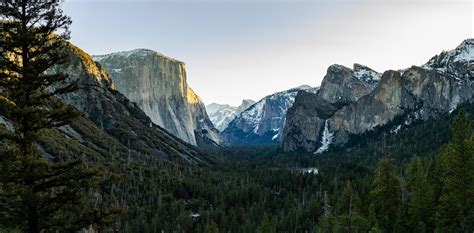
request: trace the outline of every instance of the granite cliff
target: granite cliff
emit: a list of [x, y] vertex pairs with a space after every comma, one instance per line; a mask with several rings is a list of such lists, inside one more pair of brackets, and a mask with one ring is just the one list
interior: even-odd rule
[[305, 150], [306, 151], [315, 151], [322, 146], [322, 138], [326, 124], [326, 120], [334, 114], [337, 110], [358, 100], [372, 91], [381, 79], [381, 74], [363, 65], [355, 64], [353, 69], [339, 65], [331, 65], [328, 69], [319, 89], [317, 93], [308, 93], [302, 92], [297, 95], [295, 102], [292, 107], [288, 109], [287, 118], [283, 132], [282, 146], [285, 151]]
[[[77, 139], [94, 150], [103, 150], [113, 152], [121, 147], [128, 148], [128, 155], [134, 155], [145, 159], [151, 156], [167, 160], [182, 161], [189, 163], [199, 163], [206, 162], [202, 155], [192, 146], [172, 135], [158, 125], [154, 124], [151, 120], [140, 108], [115, 89], [114, 83], [102, 66], [92, 60], [90, 56], [74, 45], [68, 43], [67, 50], [70, 62], [57, 66], [49, 72], [55, 72], [59, 71], [69, 74], [69, 80], [79, 80], [80, 89], [72, 93], [61, 96], [62, 100], [78, 108], [84, 115], [85, 119], [79, 121], [70, 126], [60, 129], [72, 137]], [[94, 142], [83, 139], [85, 134], [81, 131], [99, 135], [106, 135]], [[101, 141], [111, 137], [116, 143], [109, 145]], [[91, 121], [94, 126], [85, 127], [83, 123]]]
[[152, 50], [144, 49], [138, 49], [130, 51], [114, 53], [106, 55], [94, 56], [94, 60], [102, 64], [115, 84], [117, 90], [122, 93], [129, 99], [137, 104], [151, 119], [156, 124], [162, 127], [172, 134], [191, 144], [196, 145], [200, 142], [206, 142], [220, 144], [221, 140], [218, 130], [214, 127], [207, 114], [203, 103], [201, 100], [188, 85], [185, 67], [183, 62], [170, 58]]
[[[334, 73], [341, 74], [350, 72], [339, 66], [331, 66], [321, 85], [320, 93], [314, 95], [300, 94], [296, 97], [295, 104], [288, 110], [282, 146], [285, 151], [323, 152], [319, 148], [326, 148], [327, 144], [342, 145], [350, 140], [350, 135], [356, 135], [372, 130], [376, 127], [392, 123], [396, 118], [400, 122], [391, 129], [392, 134], [408, 126], [416, 120], [426, 120], [436, 118], [441, 114], [451, 112], [460, 104], [474, 101], [474, 39], [466, 39], [456, 49], [443, 52], [429, 60], [429, 62], [421, 66], [413, 66], [407, 69], [387, 71], [381, 76], [366, 69], [362, 73], [367, 74], [369, 78], [360, 78], [363, 83], [353, 83], [350, 78], [339, 78], [337, 77], [348, 77], [348, 75], [334, 75]], [[358, 73], [355, 65], [352, 77], [359, 77]]]

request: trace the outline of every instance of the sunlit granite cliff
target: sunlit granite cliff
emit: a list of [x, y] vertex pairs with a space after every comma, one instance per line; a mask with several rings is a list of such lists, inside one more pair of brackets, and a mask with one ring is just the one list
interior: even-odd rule
[[172, 134], [191, 144], [196, 145], [200, 142], [215, 143], [220, 145], [221, 142], [218, 130], [214, 127], [207, 114], [204, 105], [201, 100], [188, 85], [184, 63], [168, 57], [154, 51], [145, 49], [137, 49], [126, 52], [122, 52], [92, 57], [98, 62], [103, 65], [114, 82], [116, 89], [122, 93], [135, 103], [151, 118], [153, 122], [159, 125]]

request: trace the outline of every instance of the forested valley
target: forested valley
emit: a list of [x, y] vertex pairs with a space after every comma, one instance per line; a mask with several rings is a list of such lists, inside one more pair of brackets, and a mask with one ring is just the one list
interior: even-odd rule
[[[456, 98], [466, 99], [454, 108], [437, 110], [427, 105], [431, 102], [415, 98], [401, 84], [393, 93], [404, 93], [410, 110], [397, 106], [393, 119], [356, 135], [349, 134], [347, 142], [324, 147], [320, 154], [299, 150], [285, 152], [281, 145], [219, 145], [220, 133], [211, 123], [199, 98], [190, 88], [186, 87], [186, 104], [177, 105], [180, 110], [193, 109], [202, 128], [194, 129], [189, 141], [172, 134], [151, 120], [139, 106], [117, 90], [103, 66], [82, 50], [69, 42], [71, 19], [61, 11], [61, 1], [33, 1], [21, 0], [0, 2], [0, 233], [31, 232], [139, 232], [150, 233], [179, 232], [236, 233], [257, 232], [261, 233], [366, 232], [456, 232], [465, 233], [474, 231], [474, 108], [468, 92], [472, 86], [471, 63], [465, 50], [472, 47], [473, 39], [464, 41], [457, 51], [465, 51], [453, 58], [458, 66], [437, 67], [438, 55], [431, 63], [436, 68], [410, 68], [405, 79], [435, 80], [433, 86], [438, 87], [440, 78], [457, 88]], [[374, 76], [367, 80], [387, 85], [375, 89], [382, 96], [402, 80], [399, 71], [388, 71], [384, 76], [358, 64], [353, 70], [334, 64], [328, 70], [341, 76], [368, 89], [360, 100], [381, 105], [381, 115], [386, 110], [366, 84], [361, 84], [364, 76], [354, 77], [357, 67]], [[280, 102], [288, 106], [286, 98], [311, 97], [308, 101], [300, 98], [302, 110], [309, 104], [322, 104], [312, 108], [317, 116], [320, 111], [346, 111], [360, 102], [332, 104], [319, 99], [319, 87], [278, 93]], [[324, 135], [330, 134], [327, 117], [315, 119], [324, 131], [317, 138], [330, 144]], [[147, 50], [137, 50], [139, 57], [154, 54], [154, 59], [171, 59]], [[246, 109], [251, 112], [263, 111], [263, 100]], [[172, 59], [174, 69], [184, 73], [184, 63]], [[440, 74], [442, 67], [463, 73], [452, 77], [449, 72]], [[275, 140], [281, 133], [270, 135], [267, 131], [264, 135]], [[338, 92], [340, 87], [330, 83], [331, 91]], [[340, 100], [342, 96], [329, 95], [328, 99]], [[427, 109], [426, 119], [418, 118]], [[229, 133], [243, 134], [239, 128]], [[429, 86], [425, 89], [430, 93], [435, 89]]]
[[[363, 136], [364, 142], [358, 137], [353, 137], [354, 145], [335, 149], [320, 155], [281, 152], [277, 147], [232, 148], [206, 152], [212, 155], [212, 165], [200, 167], [174, 166], [161, 164], [161, 169], [156, 170], [141, 166], [133, 166], [122, 172], [117, 164], [113, 168], [118, 176], [115, 184], [109, 184], [106, 188], [110, 194], [110, 203], [121, 210], [115, 222], [108, 225], [108, 229], [122, 229], [126, 232], [322, 232], [470, 232], [473, 228], [473, 166], [474, 162], [473, 145], [473, 119], [474, 109], [472, 105], [465, 105], [460, 109], [437, 120], [415, 122], [412, 127], [394, 134], [385, 134], [385, 129], [379, 128]], [[123, 190], [118, 187], [137, 187]]]
[[437, 121], [423, 122], [397, 135], [379, 136], [368, 136], [363, 146], [337, 150], [321, 155], [286, 154], [279, 152], [277, 148], [242, 148], [220, 152], [215, 156], [224, 156], [210, 169], [204, 169], [180, 176], [169, 187], [169, 192], [158, 196], [161, 205], [156, 212], [139, 212], [136, 217], [143, 220], [127, 225], [131, 231], [142, 231], [159, 232], [162, 228], [166, 231], [205, 232], [429, 232], [470, 232], [473, 228], [473, 168], [474, 163], [472, 123], [473, 106], [466, 106], [467, 112], [457, 111], [457, 116], [447, 116]]

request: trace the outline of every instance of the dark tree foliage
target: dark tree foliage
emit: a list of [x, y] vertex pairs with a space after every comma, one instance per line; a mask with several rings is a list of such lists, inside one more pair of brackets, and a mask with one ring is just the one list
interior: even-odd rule
[[[441, 226], [438, 219], [442, 214], [439, 201], [444, 194], [434, 190], [443, 190], [443, 183], [436, 181], [437, 173], [436, 165], [443, 160], [435, 153], [441, 145], [429, 137], [438, 137], [435, 133], [427, 134], [426, 129], [449, 134], [449, 125], [455, 121], [453, 114], [435, 121], [421, 123], [395, 135], [393, 139], [385, 140], [375, 137], [366, 141], [367, 146], [332, 152], [316, 156], [301, 154], [283, 154], [275, 148], [264, 147], [258, 148], [238, 148], [228, 149], [218, 152], [222, 160], [216, 166], [199, 170], [173, 169], [164, 168], [165, 174], [154, 178], [153, 173], [145, 173], [146, 187], [160, 186], [149, 202], [156, 203], [152, 211], [136, 202], [134, 207], [139, 211], [131, 215], [124, 225], [125, 232], [182, 232], [204, 232], [215, 231], [217, 226], [220, 232], [437, 232], [472, 232], [473, 228], [467, 225], [468, 231], [450, 230]], [[417, 151], [421, 148], [432, 147], [428, 153], [418, 156], [408, 155], [407, 146]], [[391, 158], [384, 158], [378, 145], [388, 141]], [[429, 145], [415, 143], [418, 135], [428, 138], [423, 138]], [[453, 143], [455, 139], [450, 140], [451, 136], [445, 135], [444, 143]], [[318, 173], [305, 172], [306, 168], [318, 168]], [[137, 189], [125, 195], [136, 195]], [[464, 119], [471, 119], [472, 115], [465, 114]], [[413, 144], [401, 143], [411, 140]], [[470, 114], [474, 113], [474, 109], [470, 108]], [[466, 135], [472, 139], [472, 133]], [[448, 217], [451, 215], [447, 212], [444, 216]], [[466, 211], [473, 207], [466, 206]], [[407, 158], [412, 158], [408, 164]], [[474, 199], [471, 195], [468, 200]]]
[[406, 204], [407, 216], [408, 225], [417, 226], [416, 232], [425, 232], [430, 230], [428, 229], [433, 229], [434, 194], [432, 186], [429, 181], [428, 176], [428, 172], [419, 157], [415, 156], [407, 166], [405, 177], [406, 177], [407, 195], [408, 200]]
[[[82, 163], [69, 154], [70, 161], [61, 161], [56, 157], [40, 152], [37, 141], [48, 141], [60, 144], [59, 133], [44, 132], [43, 129], [64, 125], [76, 114], [71, 108], [56, 100], [53, 96], [74, 90], [76, 84], [67, 80], [65, 75], [44, 72], [65, 59], [61, 51], [61, 41], [67, 38], [68, 18], [62, 15], [56, 2], [31, 4], [27, 2], [18, 1], [2, 5], [3, 24], [1, 45], [4, 50], [0, 59], [0, 112], [8, 130], [1, 131], [3, 140], [0, 167], [0, 228], [39, 231], [70, 232], [95, 222], [94, 228], [99, 231], [107, 231], [106, 225], [115, 220], [100, 217], [107, 213], [108, 201], [124, 206], [126, 212], [115, 230], [122, 232], [379, 232], [473, 232], [473, 156], [474, 139], [472, 132], [473, 105], [467, 105], [467, 113], [460, 112], [454, 120], [454, 114], [446, 114], [435, 120], [417, 122], [393, 135], [387, 133], [394, 125], [389, 124], [362, 135], [354, 136], [350, 144], [317, 156], [312, 154], [284, 153], [275, 147], [229, 148], [215, 151], [209, 150], [218, 159], [209, 167], [176, 164], [157, 159], [146, 162], [139, 160], [122, 160], [106, 155], [94, 161], [123, 176], [123, 180], [106, 173], [96, 189], [92, 192], [90, 177], [96, 173], [82, 167]], [[94, 144], [94, 138], [107, 135], [89, 135], [87, 127], [73, 128]], [[96, 208], [87, 208], [82, 197], [86, 190], [94, 194], [91, 200]], [[67, 147], [53, 146], [63, 153], [79, 143], [69, 138]], [[21, 7], [25, 2], [33, 16], [23, 17]], [[21, 19], [25, 19], [29, 25], [25, 31]], [[26, 59], [22, 59], [23, 47], [26, 43]], [[386, 148], [389, 148], [390, 159], [384, 158]], [[42, 138], [42, 130], [49, 138]], [[66, 33], [52, 36], [57, 31]]]
[[440, 230], [447, 232], [468, 232], [474, 230], [474, 152], [473, 121], [467, 117], [465, 111], [461, 109], [452, 126], [451, 131], [453, 136], [451, 142], [447, 144], [442, 148], [439, 160], [438, 176], [440, 179], [438, 215], [437, 223]]
[[64, 43], [69, 37], [68, 28], [72, 21], [60, 10], [60, 1], [39, 1], [18, 0], [0, 2], [0, 115], [7, 125], [7, 130], [2, 130], [0, 135], [2, 139], [0, 190], [0, 225], [6, 225], [30, 232], [53, 231], [75, 231], [92, 224], [98, 217], [95, 210], [86, 207], [86, 194], [93, 183], [92, 179], [98, 171], [91, 169], [86, 169], [83, 162], [77, 159], [60, 160], [41, 151], [41, 146], [37, 143], [43, 130], [65, 125], [78, 115], [78, 111], [72, 107], [61, 102], [56, 98], [57, 95], [70, 93], [78, 88], [77, 83], [67, 80], [67, 75], [61, 72], [55, 73], [49, 72], [54, 66], [68, 61], [63, 49]]
[[375, 171], [373, 182], [374, 187], [370, 194], [371, 201], [371, 214], [375, 219], [375, 224], [382, 229], [383, 232], [394, 232], [396, 229], [396, 224], [398, 220], [401, 204], [401, 190], [400, 181], [396, 171], [396, 168], [390, 158], [386, 157], [380, 160]]

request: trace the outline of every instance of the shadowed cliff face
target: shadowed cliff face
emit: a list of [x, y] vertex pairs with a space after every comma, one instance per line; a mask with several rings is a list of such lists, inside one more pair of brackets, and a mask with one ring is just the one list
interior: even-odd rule
[[122, 93], [135, 103], [151, 118], [153, 122], [161, 126], [172, 134], [193, 145], [197, 145], [196, 137], [204, 137], [217, 144], [221, 143], [219, 135], [206, 113], [204, 105], [201, 100], [187, 84], [186, 72], [184, 63], [165, 56], [153, 51], [144, 49], [139, 49], [131, 51], [115, 53], [101, 56], [95, 56], [94, 59], [102, 64], [116, 84], [116, 89]]
[[324, 99], [317, 93], [300, 92], [296, 97], [294, 105], [288, 109], [287, 114], [286, 121], [283, 133], [283, 138], [282, 145], [285, 150], [290, 151], [298, 151], [304, 148], [308, 151], [316, 151], [320, 145], [318, 141], [319, 136], [322, 132], [321, 130], [327, 118], [331, 116], [337, 109], [334, 105]]
[[[459, 104], [474, 101], [474, 40], [470, 39], [465, 41], [454, 50], [445, 52], [432, 58], [429, 62], [421, 67], [414, 66], [405, 70], [385, 72], [381, 78], [369, 79], [359, 79], [364, 83], [356, 83], [349, 75], [352, 70], [339, 66], [330, 66], [317, 96], [298, 96], [293, 106], [288, 113], [283, 142], [283, 149], [287, 151], [294, 151], [298, 150], [312, 152], [320, 146], [321, 134], [325, 120], [327, 119], [329, 131], [334, 134], [333, 144], [340, 145], [346, 143], [351, 134], [360, 134], [389, 123], [396, 118], [403, 118], [403, 125], [396, 126], [398, 131], [401, 127], [407, 127], [415, 120], [426, 120], [437, 117], [441, 113], [453, 111]], [[331, 109], [321, 112], [321, 108], [326, 109], [327, 103], [338, 109], [331, 114]], [[358, 71], [355, 65], [352, 77]], [[374, 75], [374, 73], [364, 71], [362, 73]], [[381, 80], [376, 82], [370, 82], [370, 80]], [[303, 116], [312, 116], [307, 119]]]
[[283, 132], [282, 146], [285, 151], [316, 151], [321, 145], [321, 139], [324, 128], [327, 119], [331, 117], [337, 110], [358, 100], [372, 91], [381, 79], [382, 75], [369, 68], [355, 63], [353, 70], [349, 68], [339, 65], [333, 65], [329, 67], [318, 92], [314, 94], [308, 93], [299, 93], [292, 107], [288, 110], [286, 123]]
[[[123, 95], [114, 89], [114, 84], [100, 64], [94, 62], [90, 56], [72, 44], [68, 44], [69, 62], [63, 65], [55, 67], [51, 72], [57, 72], [54, 70], [60, 70], [68, 74], [70, 80], [79, 80], [80, 85], [80, 89], [74, 92], [60, 97], [66, 102], [73, 105], [83, 112], [85, 116], [89, 119], [99, 128], [130, 149], [130, 154], [146, 157], [149, 156], [157, 156], [169, 160], [178, 160], [190, 163], [199, 163], [204, 162], [203, 157], [190, 145], [170, 134], [160, 127], [154, 124], [146, 114], [134, 103], [129, 100]], [[112, 152], [116, 148], [107, 148]]]

